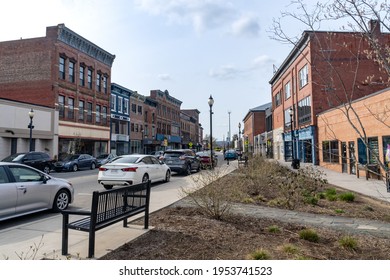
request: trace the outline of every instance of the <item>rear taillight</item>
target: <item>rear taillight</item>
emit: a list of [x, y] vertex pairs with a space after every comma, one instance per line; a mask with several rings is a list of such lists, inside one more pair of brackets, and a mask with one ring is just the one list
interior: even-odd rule
[[107, 171], [109, 169], [102, 167], [101, 168], [100, 166], [99, 171]]
[[138, 167], [129, 167], [127, 168], [122, 168], [121, 170], [124, 172], [136, 172], [136, 171]]

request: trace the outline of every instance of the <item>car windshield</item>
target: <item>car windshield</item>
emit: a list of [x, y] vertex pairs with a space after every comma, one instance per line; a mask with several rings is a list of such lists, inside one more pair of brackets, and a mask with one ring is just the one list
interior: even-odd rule
[[23, 158], [25, 154], [15, 154], [10, 156], [9, 156], [3, 159], [2, 161], [7, 162], [16, 161], [20, 161], [21, 159], [22, 158]]
[[138, 156], [132, 156], [120, 157], [120, 156], [116, 158], [111, 161], [110, 163], [136, 163], [140, 157]]

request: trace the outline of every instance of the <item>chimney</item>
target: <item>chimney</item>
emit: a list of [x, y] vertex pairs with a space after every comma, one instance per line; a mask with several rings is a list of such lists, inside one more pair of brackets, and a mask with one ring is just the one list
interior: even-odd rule
[[371, 34], [375, 35], [379, 35], [381, 31], [380, 30], [380, 21], [378, 20], [373, 19], [369, 21], [369, 29]]

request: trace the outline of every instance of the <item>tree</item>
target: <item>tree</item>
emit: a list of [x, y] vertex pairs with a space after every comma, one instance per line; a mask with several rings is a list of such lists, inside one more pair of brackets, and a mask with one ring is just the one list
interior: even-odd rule
[[[204, 147], [206, 149], [210, 149], [210, 135], [208, 135], [206, 134], [203, 139], [203, 143], [205, 144]], [[214, 148], [217, 147], [216, 140], [217, 139], [213, 137], [212, 140], [213, 142], [212, 143]]]
[[[299, 45], [302, 39], [299, 35], [289, 35], [288, 26], [284, 25], [284, 20], [292, 20], [304, 27], [308, 31], [304, 34], [310, 37], [311, 42], [317, 45], [315, 54], [310, 57], [305, 57], [308, 63], [313, 63], [312, 59], [321, 59], [326, 62], [326, 69], [317, 69], [312, 67], [313, 75], [317, 75], [318, 80], [326, 93], [329, 108], [337, 107], [345, 116], [349, 123], [366, 147], [367, 159], [369, 153], [374, 155], [382, 170], [387, 170], [385, 162], [380, 160], [379, 154], [371, 150], [366, 133], [366, 128], [362, 123], [361, 118], [353, 107], [353, 101], [359, 97], [359, 90], [363, 88], [372, 87], [374, 93], [376, 88], [381, 89], [390, 86], [390, 43], [389, 35], [385, 38], [381, 35], [380, 28], [388, 32], [390, 31], [390, 4], [371, 0], [335, 0], [324, 3], [318, 2], [312, 6], [306, 5], [303, 0], [295, 0], [290, 3], [287, 12], [282, 12], [279, 18], [274, 19], [270, 32], [273, 39], [284, 43], [292, 44], [299, 52]], [[349, 56], [350, 60], [346, 62], [338, 61], [332, 51], [332, 36], [336, 33], [332, 31], [326, 32], [326, 37], [320, 30], [322, 25], [334, 22], [342, 22], [341, 31], [350, 31], [350, 37], [337, 46], [343, 48], [345, 57]], [[390, 112], [384, 108], [383, 113], [371, 112], [377, 121], [389, 127]], [[371, 61], [371, 65], [377, 68], [362, 80], [359, 75], [362, 71], [362, 64], [367, 60]], [[345, 71], [353, 79], [346, 79]]]

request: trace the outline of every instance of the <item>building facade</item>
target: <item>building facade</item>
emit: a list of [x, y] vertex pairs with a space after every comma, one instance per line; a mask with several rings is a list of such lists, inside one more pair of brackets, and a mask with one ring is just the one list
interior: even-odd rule
[[180, 107], [183, 102], [171, 96], [167, 90], [163, 91], [159, 90], [150, 90], [150, 99], [157, 101], [157, 127], [156, 140], [160, 142], [160, 150], [170, 149], [181, 148], [181, 143], [180, 128], [181, 124], [180, 117]]
[[112, 83], [111, 86], [110, 111], [111, 111], [110, 118], [111, 121], [110, 126], [111, 143], [110, 144], [110, 152], [117, 155], [129, 154], [131, 150], [130, 147], [130, 98], [132, 91], [124, 87], [114, 83]]
[[[313, 32], [305, 31], [300, 40], [274, 74], [270, 82], [272, 89], [274, 158], [289, 161], [293, 158], [305, 162], [318, 164], [319, 158], [319, 146], [317, 132], [317, 114], [340, 105], [351, 100], [355, 100], [385, 87], [385, 84], [380, 82], [386, 76], [372, 59], [368, 59], [364, 52], [370, 49], [368, 43], [356, 32]], [[372, 30], [380, 41], [390, 42], [390, 34], [381, 33], [379, 25], [371, 22]], [[369, 76], [373, 77], [372, 82], [366, 82]]]
[[69, 153], [84, 152], [95, 156], [108, 151], [110, 135], [109, 105], [111, 69], [115, 56], [111, 54], [67, 28], [63, 23], [56, 26], [46, 27], [46, 37], [0, 42], [0, 98], [6, 98], [17, 101], [43, 106], [54, 109], [58, 112], [58, 151], [53, 151], [54, 156]]
[[319, 159], [320, 157], [320, 165], [339, 172], [358, 175], [357, 173], [360, 168], [361, 177], [366, 175], [363, 167], [367, 164], [380, 166], [383, 174], [390, 168], [390, 113], [388, 105], [390, 104], [390, 87], [384, 90], [379, 91], [357, 100], [350, 105], [355, 113], [348, 114], [346, 110], [348, 107], [341, 106], [318, 114], [318, 137], [320, 148]]
[[181, 109], [181, 130], [182, 144], [182, 148], [186, 148], [198, 150], [201, 148], [202, 144], [201, 137], [199, 132], [200, 130], [199, 117], [200, 111], [196, 109]]

